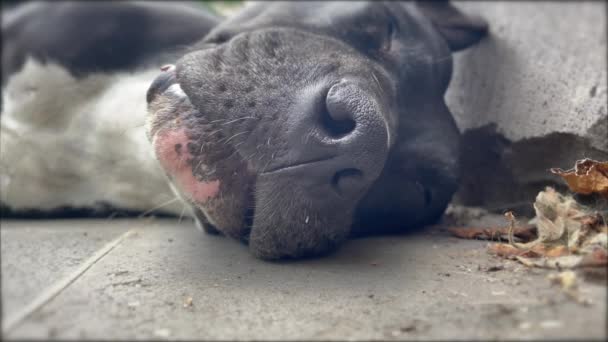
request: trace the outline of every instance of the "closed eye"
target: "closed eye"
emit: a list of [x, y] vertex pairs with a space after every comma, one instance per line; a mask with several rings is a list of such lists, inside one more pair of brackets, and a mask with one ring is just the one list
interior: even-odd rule
[[379, 53], [384, 53], [390, 51], [396, 28], [395, 22], [391, 16], [386, 15], [382, 23], [374, 24], [368, 26], [362, 29], [359, 34], [357, 45], [364, 49], [368, 53], [372, 55]]
[[219, 45], [226, 42], [231, 39], [231, 34], [228, 32], [219, 32], [210, 37], [209, 37], [204, 41], [209, 44]]
[[392, 45], [392, 41], [394, 36], [395, 30], [395, 25], [394, 21], [391, 17], [386, 27], [386, 32], [385, 36], [381, 49], [383, 52], [390, 51]]

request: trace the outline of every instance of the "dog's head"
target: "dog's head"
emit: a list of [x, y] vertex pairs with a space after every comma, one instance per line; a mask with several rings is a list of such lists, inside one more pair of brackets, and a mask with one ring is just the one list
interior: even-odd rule
[[200, 44], [162, 72], [148, 90], [149, 116], [149, 135], [157, 156], [176, 189], [193, 208], [203, 225], [212, 226], [228, 235], [248, 242], [252, 253], [263, 258], [296, 257], [324, 253], [341, 242], [353, 231], [382, 231], [432, 222], [441, 215], [456, 188], [458, 177], [458, 131], [443, 98], [451, 76], [452, 61], [451, 52], [471, 45], [482, 37], [486, 29], [484, 21], [465, 16], [446, 2], [401, 3], [393, 2], [297, 2], [255, 4], [213, 29]]

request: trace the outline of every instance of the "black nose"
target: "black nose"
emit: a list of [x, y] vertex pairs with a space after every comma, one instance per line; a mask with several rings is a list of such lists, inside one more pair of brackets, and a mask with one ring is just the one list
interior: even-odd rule
[[343, 80], [333, 85], [320, 84], [307, 88], [301, 92], [298, 103], [294, 106], [287, 124], [289, 148], [286, 161], [280, 161], [284, 165], [310, 164], [306, 167], [284, 169], [291, 170], [317, 186], [327, 186], [340, 195], [349, 196], [360, 192], [368, 187], [380, 174], [388, 153], [388, 134], [387, 125], [383, 115], [383, 106], [370, 91], [365, 90], [354, 81]]

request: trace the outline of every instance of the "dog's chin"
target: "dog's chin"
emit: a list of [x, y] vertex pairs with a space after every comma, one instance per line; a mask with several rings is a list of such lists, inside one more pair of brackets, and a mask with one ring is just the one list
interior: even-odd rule
[[299, 258], [324, 255], [332, 251], [348, 237], [351, 228], [354, 206], [350, 202], [340, 198], [337, 194], [327, 187], [322, 185], [317, 185], [307, 179], [295, 178], [290, 174], [260, 174], [257, 179], [256, 185], [254, 214], [248, 242], [251, 252], [258, 257], [266, 259]]
[[[275, 177], [266, 177], [262, 175], [258, 179], [258, 188], [254, 185], [250, 187], [252, 193], [241, 197], [246, 199], [246, 203], [226, 203], [222, 206], [217, 206], [211, 213], [207, 207], [190, 202], [198, 225], [209, 233], [216, 234], [220, 233], [236, 239], [248, 245], [252, 254], [262, 259], [271, 260], [320, 256], [331, 252], [348, 237], [352, 220], [352, 209], [320, 206], [317, 197], [320, 193], [302, 191], [307, 190], [293, 185], [289, 187], [282, 186], [282, 180]], [[234, 215], [239, 211], [229, 205], [249, 208], [241, 215]], [[239, 227], [222, 225], [225, 222], [240, 222]]]
[[[270, 216], [264, 217], [256, 217], [257, 222], [253, 226], [248, 242], [249, 248], [252, 254], [261, 259], [268, 260], [291, 259], [295, 259], [324, 256], [336, 250], [339, 245], [344, 241], [348, 234], [344, 234], [340, 236], [329, 236], [325, 230], [328, 228], [327, 221], [321, 218], [314, 222], [307, 223], [296, 221], [279, 221]], [[332, 230], [339, 227], [339, 225], [333, 225]], [[342, 224], [341, 227], [348, 227], [348, 224]], [[315, 234], [311, 234], [311, 232], [320, 233], [319, 235]], [[289, 232], [285, 231], [287, 228]]]

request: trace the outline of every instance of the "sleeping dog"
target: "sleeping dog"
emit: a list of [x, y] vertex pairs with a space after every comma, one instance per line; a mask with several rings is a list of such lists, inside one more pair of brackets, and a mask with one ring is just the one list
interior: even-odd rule
[[266, 259], [317, 255], [328, 252], [351, 235], [396, 232], [434, 222], [441, 216], [457, 187], [459, 176], [459, 132], [443, 98], [452, 73], [452, 53], [476, 43], [487, 32], [484, 20], [464, 14], [446, 1], [396, 2], [297, 2], [253, 2], [228, 19], [217, 18], [195, 4], [119, 2], [54, 2], [26, 3], [2, 14], [2, 96], [0, 172], [1, 200], [5, 216], [107, 207], [140, 212], [160, 212], [193, 216], [198, 226], [210, 233], [221, 233], [247, 243], [253, 255]]

